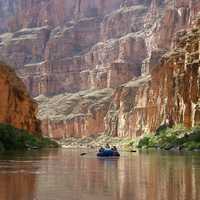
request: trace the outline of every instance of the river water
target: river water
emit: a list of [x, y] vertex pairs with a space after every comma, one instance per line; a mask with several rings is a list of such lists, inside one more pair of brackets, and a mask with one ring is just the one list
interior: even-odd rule
[[35, 151], [23, 153], [7, 153], [0, 156], [0, 200], [92, 200], [200, 200], [200, 153], [195, 153], [179, 154], [175, 153], [157, 152], [123, 153], [119, 159], [97, 159], [94, 153], [91, 152], [84, 156], [80, 156], [81, 150], [72, 150], [61, 149], [57, 150], [47, 150], [39, 152]]

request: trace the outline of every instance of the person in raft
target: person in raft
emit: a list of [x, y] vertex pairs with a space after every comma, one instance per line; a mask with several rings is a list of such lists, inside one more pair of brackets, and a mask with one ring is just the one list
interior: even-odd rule
[[110, 149], [110, 145], [107, 143], [105, 147], [105, 149]]
[[106, 150], [111, 150], [110, 145], [108, 143], [104, 146], [106, 147], [104, 148], [101, 146], [100, 145], [99, 152], [100, 153], [101, 153], [105, 151]]
[[117, 152], [118, 152], [116, 145], [115, 147], [114, 145], [111, 149], [112, 151]]
[[102, 147], [102, 145], [99, 149], [99, 153], [104, 152], [105, 148]]

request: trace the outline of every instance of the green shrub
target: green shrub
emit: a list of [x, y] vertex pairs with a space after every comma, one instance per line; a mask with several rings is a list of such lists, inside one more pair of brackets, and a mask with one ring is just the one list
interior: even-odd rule
[[149, 135], [144, 136], [142, 139], [141, 138], [138, 144], [138, 148], [146, 148], [159, 147], [159, 148], [168, 150], [174, 148], [180, 148], [180, 149], [184, 148], [188, 150], [200, 149], [200, 127], [195, 127], [191, 129], [187, 129], [182, 125], [176, 125], [176, 126], [172, 128], [168, 128], [164, 130], [161, 130], [158, 135], [153, 136]]
[[15, 128], [13, 126], [6, 124], [0, 124], [0, 151], [3, 150], [8, 150], [27, 149], [43, 148], [48, 147], [58, 147], [58, 144], [54, 141], [51, 140], [47, 138], [43, 138], [42, 136], [36, 136], [29, 133], [27, 131]]
[[194, 127], [192, 130], [192, 132], [189, 136], [189, 140], [192, 141], [200, 142], [200, 127]]
[[167, 132], [160, 134], [157, 138], [157, 143], [160, 148], [169, 148], [169, 146], [176, 145], [177, 143], [178, 138], [176, 134], [171, 132]]
[[0, 152], [4, 151], [4, 147], [2, 143], [0, 141]]
[[156, 147], [156, 137], [154, 136], [146, 135], [141, 139], [139, 141], [137, 147], [140, 148], [151, 148]]
[[128, 140], [124, 145], [124, 150], [128, 152], [134, 151], [136, 147], [136, 141], [132, 139]]
[[192, 141], [190, 141], [188, 142], [183, 145], [185, 149], [189, 150], [192, 151], [190, 150], [200, 149], [200, 142]]

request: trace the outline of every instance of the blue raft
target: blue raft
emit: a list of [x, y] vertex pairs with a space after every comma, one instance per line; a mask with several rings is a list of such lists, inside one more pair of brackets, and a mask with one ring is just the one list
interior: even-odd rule
[[100, 152], [97, 153], [97, 157], [119, 157], [120, 155], [118, 151], [114, 151], [110, 149], [105, 149], [104, 151]]

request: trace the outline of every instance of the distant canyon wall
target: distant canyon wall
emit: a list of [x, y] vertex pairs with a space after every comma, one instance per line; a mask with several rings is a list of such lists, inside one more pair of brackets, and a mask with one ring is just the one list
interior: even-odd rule
[[73, 94], [66, 93], [54, 96], [55, 97], [48, 97], [40, 96], [36, 98], [36, 99], [39, 104], [39, 111], [38, 115], [42, 122], [42, 128], [44, 135], [58, 139], [69, 137], [85, 137], [95, 135], [104, 134], [105, 126], [104, 119], [108, 111], [110, 103], [112, 99], [112, 95], [113, 89], [106, 89], [94, 90], [88, 90]]
[[[22, 0], [0, 0], [1, 13], [0, 18], [0, 56], [16, 69], [17, 74], [21, 77], [33, 97], [40, 95], [37, 99], [39, 103], [39, 117], [42, 121], [42, 127], [45, 134], [51, 137], [58, 138], [72, 136], [81, 137], [105, 132], [110, 135], [136, 137], [148, 132], [153, 131], [170, 116], [176, 123], [183, 123], [187, 126], [199, 124], [199, 53], [199, 45], [199, 32], [194, 27], [199, 30], [198, 20], [193, 24], [200, 10], [200, 2], [196, 0], [76, 0], [59, 0], [55, 1], [49, 0], [36, 1]], [[176, 38], [175, 33], [183, 29], [190, 29], [189, 33], [180, 32]], [[76, 107], [71, 110], [70, 106]], [[84, 94], [79, 93], [84, 90]]]
[[50, 95], [58, 94], [64, 92], [76, 92], [81, 90], [95, 88], [116, 87], [144, 73], [148, 73], [148, 68], [149, 58], [154, 50], [161, 49], [168, 49], [171, 47], [172, 37], [177, 30], [187, 27], [191, 24], [191, 20], [195, 17], [199, 10], [200, 6], [198, 1], [181, 1], [177, 0], [174, 6], [173, 1], [157, 0], [88, 0], [80, 1], [63, 0], [53, 1], [49, 0], [35, 1], [24, 0], [16, 1], [4, 0], [0, 2], [1, 13], [0, 22], [0, 55], [11, 65], [15, 68], [18, 74], [24, 81], [32, 96], [37, 96], [41, 94]]
[[[167, 120], [169, 120], [176, 124], [182, 123], [187, 127], [195, 126], [200, 124], [200, 100], [199, 102], [200, 93], [200, 18], [197, 18], [192, 28], [187, 31], [181, 31], [177, 33], [174, 42], [174, 48], [164, 54], [157, 65], [154, 64], [154, 57], [150, 57], [150, 63], [149, 74], [132, 80], [110, 91], [112, 95], [105, 102], [101, 100], [109, 96], [105, 92], [99, 97], [98, 90], [90, 96], [90, 92], [85, 91], [87, 95], [82, 95], [78, 93], [76, 98], [72, 98], [76, 105], [73, 106], [63, 99], [71, 99], [64, 95], [52, 97], [46, 101], [41, 100], [40, 106], [44, 112], [39, 114], [41, 119], [44, 118], [43, 123], [43, 129], [46, 134], [52, 137], [61, 138], [72, 136], [81, 137], [103, 133], [114, 136], [123, 137], [130, 137], [135, 138], [141, 136], [145, 133], [154, 133], [157, 128]], [[63, 110], [59, 112], [59, 105], [65, 108], [72, 107], [79, 115], [72, 115], [74, 111], [68, 110], [68, 114]], [[53, 116], [59, 116], [62, 112], [64, 116], [58, 120], [54, 120]], [[95, 101], [89, 103], [87, 94]], [[101, 128], [96, 131], [94, 128], [90, 129], [89, 127]], [[48, 110], [52, 111], [48, 114], [43, 114]], [[43, 106], [48, 104], [49, 108], [48, 109]], [[80, 106], [77, 109], [77, 101]], [[83, 105], [85, 109], [81, 109]]]

